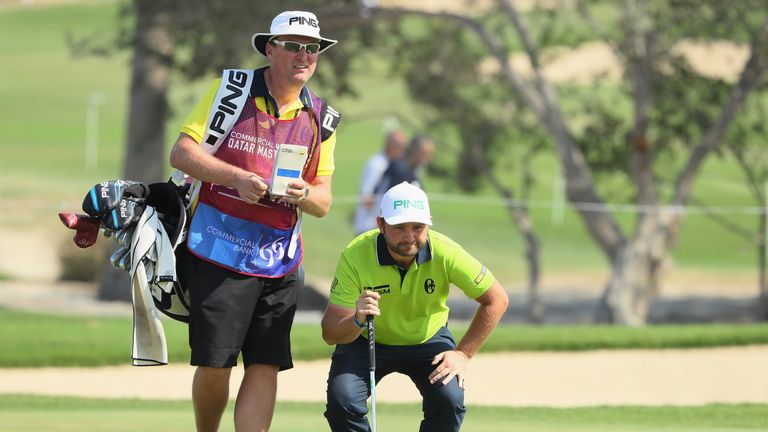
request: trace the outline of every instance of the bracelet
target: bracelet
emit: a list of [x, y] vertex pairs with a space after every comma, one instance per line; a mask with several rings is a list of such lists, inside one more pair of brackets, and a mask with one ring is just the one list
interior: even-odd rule
[[364, 328], [368, 325], [365, 323], [361, 322], [357, 319], [356, 314], [355, 315], [354, 313], [352, 318], [354, 323], [360, 328]]

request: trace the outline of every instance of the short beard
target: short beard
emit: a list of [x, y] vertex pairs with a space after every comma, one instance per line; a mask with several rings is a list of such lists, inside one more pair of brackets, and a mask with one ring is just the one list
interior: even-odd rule
[[399, 255], [406, 257], [415, 257], [418, 253], [424, 246], [424, 245], [417, 240], [415, 246], [416, 249], [415, 252], [411, 252], [413, 245], [412, 243], [406, 244], [394, 244], [387, 242], [388, 247]]

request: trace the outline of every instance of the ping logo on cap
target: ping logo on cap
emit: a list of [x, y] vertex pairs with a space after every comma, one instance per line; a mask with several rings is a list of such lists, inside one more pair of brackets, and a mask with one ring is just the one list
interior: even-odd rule
[[300, 25], [308, 25], [313, 27], [318, 28], [318, 24], [317, 20], [313, 18], [309, 18], [301, 16], [295, 16], [297, 17], [293, 17], [289, 18], [288, 25], [294, 25], [292, 24], [297, 23]]
[[393, 209], [404, 208], [402, 209], [413, 208], [422, 210], [426, 207], [424, 201], [420, 200], [393, 200]]

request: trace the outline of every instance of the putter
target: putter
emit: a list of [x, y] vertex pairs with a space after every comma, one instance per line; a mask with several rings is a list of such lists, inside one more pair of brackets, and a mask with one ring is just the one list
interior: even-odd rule
[[375, 338], [374, 319], [373, 315], [367, 315], [368, 338], [369, 342], [369, 369], [370, 379], [371, 401], [372, 427], [372, 432], [377, 432], [376, 407], [376, 387], [375, 372], [376, 368], [375, 355]]

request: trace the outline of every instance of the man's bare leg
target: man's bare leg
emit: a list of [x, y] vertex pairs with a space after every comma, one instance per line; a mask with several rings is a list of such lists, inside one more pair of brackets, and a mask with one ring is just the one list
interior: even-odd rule
[[229, 381], [231, 368], [213, 368], [200, 366], [196, 370], [193, 381], [192, 394], [195, 416], [197, 432], [215, 432], [218, 430], [222, 415], [227, 405], [229, 393]]
[[235, 428], [237, 432], [265, 432], [269, 430], [275, 406], [278, 366], [274, 365], [253, 364], [246, 367], [235, 405]]

